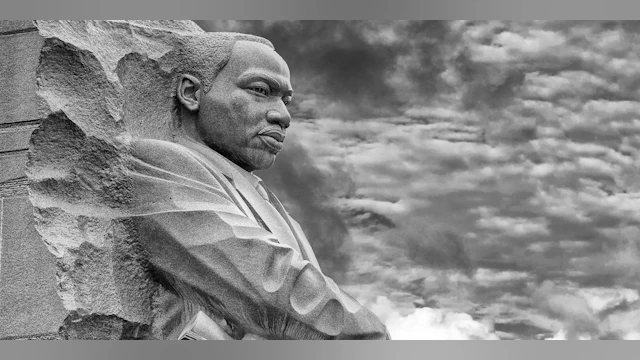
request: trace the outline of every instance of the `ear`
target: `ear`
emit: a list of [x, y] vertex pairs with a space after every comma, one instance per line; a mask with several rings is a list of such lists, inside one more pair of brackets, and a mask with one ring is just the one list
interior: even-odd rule
[[187, 74], [184, 74], [179, 77], [177, 86], [177, 90], [176, 95], [181, 104], [191, 111], [199, 111], [200, 100], [203, 92], [201, 83], [198, 79], [191, 75]]

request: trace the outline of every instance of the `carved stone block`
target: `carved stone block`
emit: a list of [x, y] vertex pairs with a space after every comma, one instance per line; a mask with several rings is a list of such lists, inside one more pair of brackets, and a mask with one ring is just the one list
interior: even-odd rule
[[36, 31], [6, 35], [0, 35], [0, 49], [2, 49], [2, 56], [0, 56], [0, 78], [4, 82], [0, 88], [0, 124], [39, 119], [36, 95], [36, 68], [38, 64], [39, 53], [44, 39]]
[[0, 268], [0, 325], [0, 337], [56, 333], [66, 315], [56, 291], [55, 266], [55, 258], [43, 244], [39, 234], [35, 231], [33, 217], [33, 210], [27, 196], [1, 199], [2, 204], [2, 212]]
[[0, 34], [5, 33], [9, 33], [21, 31], [27, 31], [31, 29], [35, 29], [35, 24], [34, 26], [33, 20], [0, 20]]

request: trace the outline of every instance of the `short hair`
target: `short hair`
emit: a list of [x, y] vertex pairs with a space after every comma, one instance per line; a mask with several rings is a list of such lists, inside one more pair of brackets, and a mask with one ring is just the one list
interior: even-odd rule
[[203, 85], [205, 93], [209, 91], [215, 78], [218, 74], [226, 65], [230, 58], [233, 47], [237, 41], [252, 41], [261, 43], [275, 50], [273, 44], [268, 40], [258, 36], [247, 34], [228, 32], [206, 32], [204, 33], [192, 34], [181, 37], [177, 49], [177, 54], [178, 58], [176, 72], [179, 74], [188, 74], [197, 78]]

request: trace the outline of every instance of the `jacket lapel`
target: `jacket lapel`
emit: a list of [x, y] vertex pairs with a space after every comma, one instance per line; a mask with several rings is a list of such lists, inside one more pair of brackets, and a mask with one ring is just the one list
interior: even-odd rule
[[[246, 211], [249, 210], [249, 216], [255, 219], [254, 214], [258, 216], [267, 228], [276, 238], [282, 244], [287, 245], [304, 255], [307, 251], [301, 249], [291, 226], [287, 220], [288, 216], [283, 216], [283, 220], [278, 218], [278, 212], [267, 203], [258, 192], [256, 188], [225, 158], [216, 152], [199, 144], [189, 141], [182, 144], [195, 151], [200, 159], [204, 158], [203, 165], [215, 176], [220, 173], [225, 176], [227, 181], [232, 185], [233, 191], [228, 190], [231, 196], [236, 196], [235, 202], [242, 204], [241, 208]], [[284, 224], [282, 220], [286, 221]]]
[[271, 202], [287, 223], [293, 235], [296, 239], [300, 249], [300, 251], [304, 258], [309, 261], [319, 269], [320, 269], [319, 264], [311, 247], [307, 239], [299, 225], [294, 219], [290, 217], [277, 197], [265, 186], [270, 198]]
[[287, 223], [283, 223], [281, 219], [278, 218], [278, 213], [271, 207], [246, 178], [238, 173], [238, 177], [234, 178], [234, 182], [238, 191], [242, 196], [246, 202], [257, 214], [264, 222], [270, 232], [274, 234], [279, 242], [289, 246], [301, 253], [302, 252], [291, 229]]

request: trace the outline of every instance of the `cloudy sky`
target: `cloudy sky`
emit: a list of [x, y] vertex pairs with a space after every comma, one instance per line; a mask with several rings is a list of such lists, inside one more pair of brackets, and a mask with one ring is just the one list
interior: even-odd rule
[[394, 338], [640, 339], [640, 211], [640, 157], [640, 22], [432, 22], [202, 21], [197, 23], [207, 31], [238, 31], [267, 37], [290, 66], [295, 94], [291, 110], [294, 117], [285, 148], [272, 169], [261, 174], [302, 225], [319, 256], [323, 270], [385, 320]]

